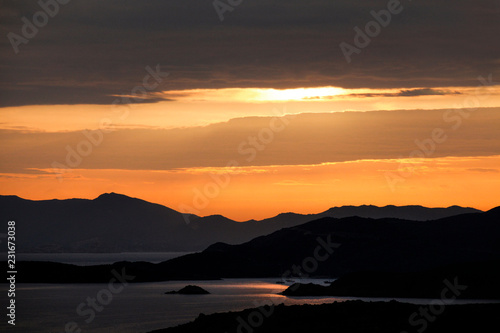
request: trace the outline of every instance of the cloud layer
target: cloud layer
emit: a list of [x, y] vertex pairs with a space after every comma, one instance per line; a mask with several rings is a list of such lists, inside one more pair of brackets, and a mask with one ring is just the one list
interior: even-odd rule
[[127, 94], [143, 80], [146, 66], [161, 65], [161, 70], [172, 73], [161, 86], [161, 90], [172, 90], [204, 88], [251, 87], [288, 88], [310, 86], [337, 86], [345, 88], [395, 88], [408, 89], [416, 87], [475, 86], [477, 75], [498, 74], [500, 45], [497, 41], [500, 7], [497, 0], [469, 1], [402, 1], [403, 11], [393, 16], [390, 23], [348, 64], [339, 46], [340, 42], [354, 43], [355, 26], [362, 28], [374, 19], [369, 11], [387, 9], [387, 1], [314, 0], [310, 1], [268, 0], [244, 1], [231, 12], [226, 12], [224, 21], [220, 21], [211, 1], [153, 0], [145, 1], [131, 0], [74, 0], [59, 8], [59, 12], [26, 44], [20, 44], [16, 55], [6, 35], [11, 32], [22, 35], [23, 16], [32, 21], [34, 14], [41, 10], [37, 2], [6, 0], [0, 2], [2, 9], [0, 30], [3, 37], [0, 41], [0, 106], [43, 104], [111, 104], [114, 99], [113, 95]]
[[384, 159], [455, 156], [483, 156], [500, 155], [500, 108], [477, 109], [473, 112], [465, 110], [430, 110], [351, 112], [326, 114], [308, 114], [280, 117], [247, 117], [202, 127], [167, 129], [123, 129], [108, 133], [86, 132], [47, 133], [0, 130], [2, 157], [0, 171], [4, 173], [16, 173], [33, 172], [26, 169], [50, 169], [54, 161], [72, 168], [85, 169], [164, 170], [200, 167], [223, 167], [235, 161], [239, 166], [304, 165], [372, 159]]

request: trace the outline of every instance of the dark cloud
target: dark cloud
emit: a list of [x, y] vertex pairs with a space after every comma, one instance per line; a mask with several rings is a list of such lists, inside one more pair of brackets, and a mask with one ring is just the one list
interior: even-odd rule
[[423, 89], [418, 89], [402, 90], [396, 95], [399, 96], [409, 97], [414, 96], [437, 95], [456, 95], [461, 93], [456, 91], [442, 90], [441, 90], [425, 88]]
[[[347, 96], [354, 97], [409, 97], [420, 96], [443, 95], [457, 95], [461, 94], [460, 92], [440, 89], [424, 88], [418, 89], [405, 89], [395, 93], [373, 93], [351, 94]], [[336, 96], [332, 96], [333, 99]]]
[[333, 85], [348, 88], [396, 88], [407, 90], [416, 87], [477, 86], [476, 77], [480, 75], [497, 74], [500, 45], [497, 41], [500, 8], [498, 0], [470, 1], [402, 1], [403, 11], [392, 17], [391, 23], [358, 54], [353, 54], [351, 64], [347, 63], [339, 47], [340, 42], [353, 43], [355, 25], [363, 28], [373, 18], [369, 11], [386, 9], [388, 1], [268, 0], [244, 1], [231, 12], [225, 13], [225, 20], [221, 22], [210, 1], [158, 0], [141, 1], [137, 0], [73, 0], [59, 9], [59, 13], [26, 44], [19, 45], [20, 52], [16, 55], [6, 35], [10, 32], [21, 34], [23, 16], [31, 20], [40, 8], [36, 1], [0, 1], [1, 10], [0, 69], [0, 105], [103, 103], [112, 103], [110, 96], [122, 94], [140, 83], [145, 73], [144, 67], [159, 64], [163, 70], [172, 73], [160, 88], [164, 90], [233, 87], [271, 87], [278, 88]]

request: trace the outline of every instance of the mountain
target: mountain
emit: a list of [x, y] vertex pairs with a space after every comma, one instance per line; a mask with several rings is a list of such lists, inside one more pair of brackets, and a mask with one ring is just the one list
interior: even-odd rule
[[258, 237], [246, 243], [235, 245], [216, 243], [199, 253], [173, 259], [159, 265], [170, 271], [181, 271], [187, 275], [199, 274], [200, 270], [205, 274], [216, 277], [268, 277], [300, 275], [305, 276], [341, 276], [350, 272], [370, 271], [405, 272], [419, 271], [456, 263], [477, 262], [491, 260], [500, 260], [500, 207], [480, 214], [464, 214], [426, 222], [395, 219], [373, 219], [354, 217], [340, 219], [324, 218], [293, 227], [280, 230], [266, 236]]
[[382, 207], [379, 207], [371, 205], [364, 205], [360, 206], [344, 206], [331, 208], [323, 213], [317, 215], [317, 217], [330, 217], [341, 218], [355, 216], [378, 219], [381, 218], [395, 218], [418, 221], [434, 220], [451, 216], [468, 213], [481, 212], [472, 208], [465, 208], [458, 206], [451, 206], [447, 208], [428, 208], [416, 205], [404, 206], [399, 206], [390, 205]]
[[443, 266], [429, 270], [414, 272], [358, 272], [347, 274], [334, 281], [328, 286], [316, 285], [311, 283], [307, 284], [295, 283], [280, 294], [293, 297], [316, 296], [379, 297], [404, 298], [417, 298], [440, 299], [444, 288], [455, 288], [456, 297], [472, 299], [500, 299], [500, 287], [497, 282], [500, 278], [500, 260], [466, 263]]
[[173, 248], [178, 244], [177, 237], [184, 238], [187, 230], [182, 214], [166, 207], [121, 195], [112, 193], [102, 195], [93, 200], [76, 199], [62, 200], [33, 201], [25, 200], [15, 196], [1, 197], [0, 204], [0, 215], [3, 219], [16, 221], [16, 232], [23, 239], [18, 244], [17, 252], [117, 252], [131, 250], [137, 251], [166, 250]]
[[[29, 262], [19, 262], [16, 267], [24, 273], [19, 278], [21, 282], [105, 282], [112, 278], [112, 271], [123, 272], [134, 276], [134, 282], [234, 278], [281, 277], [285, 279], [299, 279], [310, 276], [331, 278], [358, 272], [419, 272], [449, 265], [461, 267], [466, 264], [492, 261], [498, 264], [487, 266], [498, 272], [500, 267], [500, 207], [483, 213], [465, 214], [426, 222], [395, 219], [373, 219], [354, 217], [340, 219], [324, 218], [293, 227], [283, 229], [238, 245], [216, 243], [201, 252], [187, 255], [156, 264], [140, 262], [121, 262], [110, 265], [85, 267], [51, 263]], [[482, 267], [482, 275], [489, 270]]]
[[0, 220], [16, 220], [17, 233], [23, 237], [23, 241], [18, 244], [18, 252], [143, 252], [166, 251], [199, 251], [216, 242], [235, 244], [246, 242], [256, 237], [269, 234], [280, 229], [298, 225], [324, 217], [340, 217], [354, 216], [378, 218], [389, 217], [423, 221], [467, 213], [479, 213], [479, 210], [454, 206], [446, 208], [427, 208], [419, 206], [387, 206], [383, 207], [369, 206], [348, 206], [332, 208], [322, 213], [306, 215], [286, 213], [260, 221], [237, 222], [219, 215], [203, 217], [181, 213], [161, 205], [115, 193], [108, 193], [91, 200], [81, 199], [31, 201], [14, 196], [0, 196]]

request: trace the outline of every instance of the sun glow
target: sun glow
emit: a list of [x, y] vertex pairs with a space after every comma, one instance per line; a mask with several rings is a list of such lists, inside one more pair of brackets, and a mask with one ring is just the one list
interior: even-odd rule
[[243, 102], [252, 103], [294, 101], [320, 100], [340, 95], [345, 95], [349, 94], [350, 90], [337, 87], [330, 87], [299, 88], [285, 89], [259, 88], [234, 88], [212, 89], [199, 89], [185, 90], [167, 91], [157, 94], [160, 97], [164, 97], [179, 101], [202, 102]]
[[[484, 87], [480, 89], [471, 87], [443, 87], [427, 89], [417, 87], [405, 89], [370, 89], [366, 88], [346, 89], [332, 86], [295, 88], [291, 89], [251, 88], [195, 89], [162, 91], [152, 94], [151, 98], [156, 98], [158, 102], [148, 103], [109, 105], [31, 105], [0, 108], [0, 129], [31, 131], [46, 131], [50, 132], [79, 130], [99, 128], [101, 122], [110, 122], [118, 128], [166, 128], [204, 126], [215, 123], [226, 122], [231, 119], [252, 116], [276, 116], [274, 110], [286, 108], [288, 114], [311, 113], [323, 113], [347, 111], [364, 111], [418, 109], [433, 109], [462, 108], [472, 101], [479, 107], [500, 107], [500, 85]], [[110, 96], [110, 102], [115, 98]]]
[[321, 99], [327, 97], [340, 95], [347, 94], [347, 90], [342, 88], [334, 87], [322, 87], [318, 88], [307, 88], [285, 89], [281, 90], [273, 89], [259, 89], [258, 101], [285, 101], [300, 100], [317, 99]]

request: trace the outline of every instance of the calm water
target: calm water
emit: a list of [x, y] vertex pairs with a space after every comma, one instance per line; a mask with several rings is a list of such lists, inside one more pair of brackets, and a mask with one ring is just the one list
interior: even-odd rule
[[[96, 312], [96, 317], [87, 324], [88, 315], [81, 316], [76, 313], [77, 306], [89, 297], [95, 298], [100, 291], [108, 288], [108, 284], [72, 284], [68, 285], [48, 284], [18, 284], [16, 292], [17, 315], [15, 328], [6, 324], [4, 313], [0, 325], [0, 332], [48, 332], [53, 333], [64, 332], [65, 323], [72, 321], [76, 322], [83, 332], [114, 332], [135, 333], [173, 326], [194, 320], [200, 313], [209, 314], [217, 312], [235, 311], [270, 303], [277, 304], [283, 303], [287, 305], [298, 304], [316, 304], [343, 301], [356, 298], [289, 298], [275, 294], [285, 289], [287, 285], [277, 284], [277, 279], [230, 279], [218, 281], [182, 281], [130, 284], [124, 288], [122, 292], [114, 295], [109, 304], [104, 306], [101, 312]], [[209, 291], [211, 295], [165, 295], [164, 291], [177, 290], [188, 284], [195, 284]], [[426, 304], [431, 300], [422, 300], [402, 299], [403, 301]], [[7, 287], [4, 283], [0, 288], [0, 294], [5, 295]], [[324, 283], [324, 280], [301, 280], [305, 283], [309, 282]], [[5, 297], [2, 297], [2, 309], [5, 309]]]
[[[144, 261], [154, 263], [158, 263], [164, 261], [190, 253], [191, 252], [154, 252], [150, 253], [124, 252], [122, 253], [20, 253], [16, 254], [17, 261], [48, 261], [72, 264], [83, 266], [109, 264], [121, 261]], [[7, 258], [7, 253], [2, 253], [2, 258]]]

